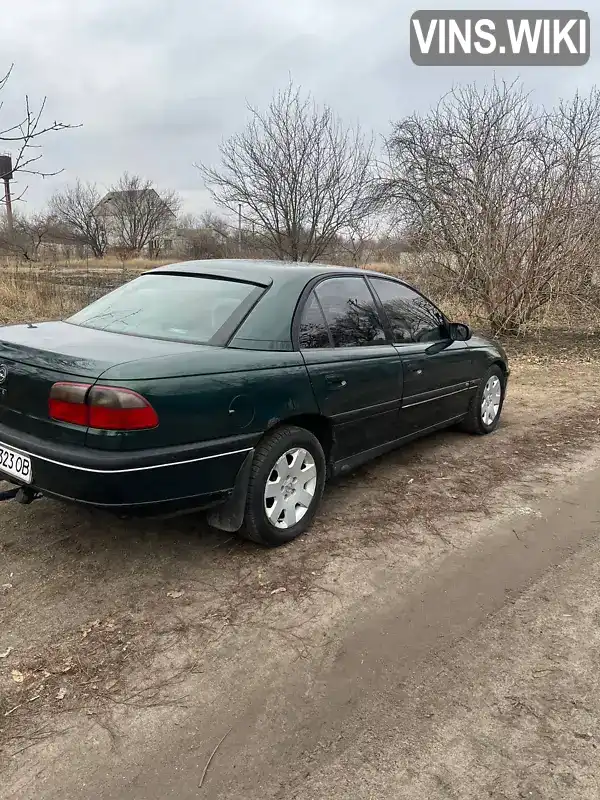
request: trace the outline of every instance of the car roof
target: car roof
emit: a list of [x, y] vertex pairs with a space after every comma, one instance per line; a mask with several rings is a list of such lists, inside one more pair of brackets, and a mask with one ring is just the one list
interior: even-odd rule
[[266, 285], [288, 279], [295, 281], [302, 278], [307, 282], [316, 277], [329, 274], [368, 274], [381, 277], [391, 277], [375, 271], [356, 268], [303, 262], [288, 262], [273, 260], [234, 259], [208, 259], [175, 263], [153, 269], [151, 273], [172, 272], [201, 275], [222, 276], [237, 280], [253, 282]]

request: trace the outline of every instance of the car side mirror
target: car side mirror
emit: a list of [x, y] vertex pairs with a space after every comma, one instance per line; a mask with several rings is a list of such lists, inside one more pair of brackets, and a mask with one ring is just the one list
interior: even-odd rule
[[449, 327], [449, 331], [450, 337], [453, 341], [462, 342], [466, 342], [472, 338], [472, 333], [468, 325], [460, 323], [450, 323]]

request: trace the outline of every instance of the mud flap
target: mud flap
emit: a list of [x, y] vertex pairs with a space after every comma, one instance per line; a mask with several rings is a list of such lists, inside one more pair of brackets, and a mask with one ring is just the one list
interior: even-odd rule
[[243, 522], [250, 476], [255, 451], [251, 451], [244, 461], [238, 473], [233, 491], [226, 503], [215, 508], [207, 514], [207, 521], [210, 526], [219, 530], [232, 533], [237, 532], [241, 527]]

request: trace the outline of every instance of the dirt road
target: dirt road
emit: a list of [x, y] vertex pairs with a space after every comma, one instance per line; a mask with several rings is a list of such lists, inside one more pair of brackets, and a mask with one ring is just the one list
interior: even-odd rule
[[[88, 784], [87, 765], [76, 770], [76, 787], [43, 795], [57, 797], [88, 797], [129, 799], [190, 798], [394, 798], [595, 798], [599, 797], [600, 631], [600, 471], [598, 467], [555, 501], [541, 503], [530, 516], [508, 520], [467, 551], [459, 551], [400, 592], [392, 568], [380, 571], [380, 591], [332, 635], [318, 658], [294, 664], [248, 694], [232, 685], [230, 703], [202, 707], [155, 752], [140, 754], [132, 766], [102, 764]], [[207, 731], [229, 733], [199, 794]]]
[[322, 517], [312, 534], [290, 548], [269, 553], [206, 531], [193, 518], [167, 523], [117, 523], [43, 501], [26, 508], [7, 503], [0, 510], [0, 656], [0, 692], [3, 798], [294, 798], [597, 797], [599, 604], [596, 534], [600, 525], [600, 420], [597, 412], [596, 363], [559, 367], [525, 360], [517, 370], [504, 424], [495, 437], [472, 439], [450, 432], [385, 459], [330, 489]]

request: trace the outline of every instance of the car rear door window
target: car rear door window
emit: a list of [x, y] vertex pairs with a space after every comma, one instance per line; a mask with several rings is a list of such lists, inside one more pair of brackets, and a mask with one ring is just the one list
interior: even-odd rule
[[299, 330], [299, 343], [301, 349], [310, 349], [327, 348], [332, 346], [329, 330], [321, 308], [314, 293], [315, 292], [311, 292], [302, 312]]
[[380, 300], [389, 321], [395, 343], [412, 343], [441, 341], [447, 338], [446, 324], [443, 315], [433, 304], [424, 297], [403, 284], [387, 279], [371, 278], [371, 283]]
[[338, 347], [367, 346], [386, 343], [386, 336], [383, 324], [369, 288], [363, 278], [341, 277], [327, 279], [318, 285], [315, 291], [331, 333], [334, 345]]

